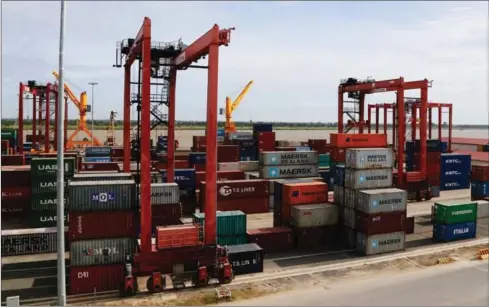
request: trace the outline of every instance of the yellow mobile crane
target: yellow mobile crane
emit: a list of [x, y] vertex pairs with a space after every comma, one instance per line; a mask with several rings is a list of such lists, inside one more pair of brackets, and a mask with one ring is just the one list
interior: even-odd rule
[[[87, 95], [85, 91], [80, 94], [80, 99], [79, 101], [66, 83], [64, 85], [64, 90], [69, 98], [75, 105], [79, 111], [79, 118], [76, 129], [68, 138], [66, 147], [69, 149], [73, 149], [92, 145], [92, 139], [93, 141], [93, 146], [102, 146], [102, 144], [96, 137], [92, 135], [91, 131], [87, 127], [86, 118], [86, 114], [89, 110], [88, 111], [87, 99]], [[84, 133], [89, 137], [82, 140], [75, 140], [76, 136], [81, 132], [86, 132]], [[52, 73], [59, 82], [59, 76], [57, 72], [53, 71]]]
[[226, 96], [225, 115], [226, 120], [225, 125], [225, 132], [226, 136], [230, 133], [236, 132], [236, 127], [231, 117], [233, 112], [237, 108], [241, 101], [245, 96], [248, 92], [250, 88], [253, 84], [253, 80], [251, 80], [244, 88], [238, 96], [235, 101], [231, 103], [231, 98]]

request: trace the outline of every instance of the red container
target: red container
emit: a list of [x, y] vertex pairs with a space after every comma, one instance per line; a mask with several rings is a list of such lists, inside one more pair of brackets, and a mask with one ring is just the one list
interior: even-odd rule
[[388, 144], [387, 141], [387, 134], [359, 134], [335, 133], [330, 135], [330, 142], [334, 147], [343, 148], [386, 148]]
[[217, 148], [217, 161], [221, 163], [224, 162], [236, 162], [240, 160], [240, 157], [239, 146], [235, 145], [218, 145]]
[[196, 164], [195, 163], [194, 168], [196, 171], [197, 172], [204, 172], [205, 174], [206, 164]]
[[318, 154], [324, 154], [328, 153], [328, 147], [327, 140], [325, 139], [309, 139], [307, 145], [313, 150], [318, 152]]
[[439, 186], [440, 186], [440, 170], [438, 169], [437, 171], [429, 170], [427, 170], [427, 181], [430, 185]]
[[7, 140], [1, 140], [1, 150], [4, 151], [8, 150], [9, 148], [9, 141]]
[[99, 292], [118, 290], [122, 280], [124, 279], [124, 274], [125, 264], [117, 264], [113, 265], [88, 266], [84, 267], [69, 267], [69, 291], [71, 295]]
[[[31, 206], [31, 187], [19, 187], [15, 188], [11, 187], [7, 188], [2, 187], [1, 191], [2, 195], [1, 200], [2, 214], [12, 216], [10, 217], [19, 216], [28, 216]], [[1, 182], [4, 184], [4, 181]]]
[[385, 212], [373, 214], [367, 214], [360, 211], [356, 211], [356, 230], [368, 236], [372, 235], [388, 233], [396, 232], [405, 231], [406, 225], [406, 211], [392, 212]]
[[[258, 198], [269, 197], [269, 182], [266, 180], [238, 180], [234, 181], [217, 182], [217, 200], [242, 199]], [[200, 190], [205, 192], [205, 182], [200, 182]]]
[[105, 171], [119, 171], [119, 167], [117, 162], [85, 162], [80, 164], [82, 165], [81, 166], [80, 171], [90, 172]]
[[330, 157], [333, 162], [337, 162], [342, 163], [346, 161], [346, 150], [342, 148], [334, 147], [332, 147], [330, 153]]
[[123, 147], [112, 147], [111, 150], [111, 155], [109, 155], [113, 158], [123, 158], [124, 156], [124, 151]]
[[1, 167], [1, 181], [2, 193], [5, 188], [13, 188], [26, 187], [31, 188], [31, 181], [30, 166], [23, 166], [19, 167]]
[[193, 136], [192, 141], [193, 147], [198, 147], [198, 145], [205, 145], [206, 143], [206, 137], [204, 136]]
[[271, 146], [275, 146], [275, 132], [258, 132], [256, 135], [257, 143], [260, 148], [260, 144], [261, 145], [269, 147]]
[[[441, 153], [437, 152], [427, 152], [426, 158], [427, 160], [427, 165], [438, 165], [438, 169], [441, 162]], [[414, 153], [414, 164], [418, 166], [420, 165], [420, 153]]]
[[288, 251], [293, 249], [293, 241], [292, 230], [291, 228], [277, 227], [271, 228], [265, 228], [250, 230], [247, 231], [247, 241], [250, 243], [255, 243], [264, 249], [265, 253], [269, 253], [280, 252]]
[[323, 203], [327, 202], [328, 198], [328, 186], [325, 182], [313, 181], [312, 182], [292, 183], [284, 184], [282, 188], [282, 203], [288, 205], [312, 204], [317, 203]]
[[[217, 171], [217, 181], [239, 180], [244, 180], [245, 178], [245, 172], [243, 171]], [[205, 181], [205, 171], [196, 171], [196, 180], [197, 186], [199, 186], [201, 181]]]
[[476, 181], [489, 181], [489, 165], [472, 165], [471, 172], [471, 180]]
[[184, 169], [189, 167], [188, 162], [188, 160], [175, 160], [175, 168], [178, 169]]
[[276, 147], [276, 151], [296, 151], [296, 148], [294, 147]]
[[195, 246], [200, 244], [199, 233], [200, 229], [197, 225], [189, 224], [185, 225], [178, 225], [163, 227], [156, 227], [156, 244], [158, 249], [179, 248], [177, 247]]
[[[254, 214], [265, 213], [269, 212], [269, 196], [259, 198], [242, 199], [220, 200], [217, 201], [217, 210], [222, 211], [232, 211], [239, 210], [247, 214]], [[202, 204], [204, 203], [205, 199], [206, 198], [202, 198]], [[204, 208], [202, 205], [202, 212]]]
[[69, 225], [69, 236], [70, 240], [84, 240], [110, 238], [127, 237], [131, 237], [136, 235], [137, 227], [137, 217], [134, 211], [99, 211], [97, 212], [70, 212]]
[[24, 155], [13, 155], [3, 156], [2, 154], [1, 159], [1, 165], [4, 166], [18, 166], [25, 165], [25, 159]]
[[175, 220], [176, 221], [180, 220], [183, 216], [182, 211], [182, 205], [180, 204], [167, 204], [163, 205], [155, 205], [151, 206], [152, 213], [152, 217], [155, 218], [166, 218], [167, 222], [164, 223], [166, 224], [173, 224]]
[[336, 243], [339, 237], [340, 232], [340, 228], [338, 225], [321, 227], [303, 228], [293, 228], [293, 235], [296, 249], [312, 249]]
[[406, 234], [410, 234], [414, 233], [415, 221], [415, 217], [410, 217], [406, 218], [405, 230]]

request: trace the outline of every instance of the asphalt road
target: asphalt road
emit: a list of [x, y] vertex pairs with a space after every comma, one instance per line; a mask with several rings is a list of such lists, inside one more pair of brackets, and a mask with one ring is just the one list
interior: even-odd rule
[[447, 265], [436, 266], [419, 271], [404, 273], [397, 273], [375, 278], [364, 278], [353, 281], [341, 282], [325, 287], [316, 287], [303, 290], [291, 291], [251, 300], [241, 301], [225, 305], [242, 306], [384, 306], [489, 306], [489, 283], [488, 262], [462, 261]]

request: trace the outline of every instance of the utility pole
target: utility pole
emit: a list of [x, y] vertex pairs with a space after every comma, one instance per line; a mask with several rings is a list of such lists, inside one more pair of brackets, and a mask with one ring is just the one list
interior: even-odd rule
[[65, 109], [64, 100], [64, 46], [65, 24], [65, 18], [66, 14], [65, 9], [65, 1], [61, 0], [60, 27], [59, 54], [59, 70], [58, 107], [57, 138], [57, 242], [57, 278], [58, 306], [66, 306], [66, 289], [65, 254], [64, 216], [64, 155], [64, 107]]
[[94, 87], [99, 84], [96, 82], [89, 82], [89, 86], [90, 84], [92, 88], [91, 97], [92, 95], [91, 113], [91, 121], [92, 121], [91, 125], [92, 139], [91, 143], [92, 147], [94, 145], [93, 141], [94, 137]]

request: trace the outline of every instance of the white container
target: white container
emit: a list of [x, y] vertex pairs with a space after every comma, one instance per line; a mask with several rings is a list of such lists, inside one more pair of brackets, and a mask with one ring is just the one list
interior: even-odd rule
[[344, 205], [350, 208], [355, 208], [356, 206], [356, 193], [357, 191], [352, 189], [346, 188], [344, 188]]
[[254, 171], [259, 171], [259, 162], [257, 161], [240, 161], [239, 164], [239, 170], [245, 171], [251, 171], [256, 172]]
[[268, 179], [293, 178], [300, 178], [319, 177], [319, 168], [317, 164], [313, 164], [309, 165], [297, 165], [275, 166], [266, 166], [261, 169], [261, 178]]
[[485, 201], [478, 201], [477, 218], [479, 219], [484, 218], [488, 218], [489, 216], [489, 202]]
[[347, 168], [360, 169], [370, 169], [389, 168], [393, 168], [393, 156], [392, 149], [384, 148], [356, 148], [352, 149], [346, 149], [346, 158], [345, 165]]
[[356, 191], [356, 209], [365, 213], [370, 214], [385, 212], [405, 211], [407, 204], [407, 191], [395, 188], [389, 188], [385, 189], [381, 189], [363, 190]]
[[392, 168], [386, 169], [361, 170], [347, 169], [345, 171], [345, 187], [357, 190], [365, 189], [369, 189], [388, 188], [392, 187]]
[[337, 225], [339, 220], [339, 211], [337, 206], [333, 204], [310, 204], [312, 205], [291, 206], [291, 224], [296, 227], [299, 228], [317, 227], [324, 226]]
[[225, 162], [221, 163], [218, 163], [218, 170], [221, 171], [239, 171], [240, 169], [240, 163], [238, 162]]
[[392, 252], [401, 251], [405, 249], [405, 232], [398, 232], [382, 234], [367, 236], [357, 231], [357, 237], [356, 250], [361, 253], [365, 255], [372, 255]]
[[283, 152], [261, 152], [260, 154], [259, 161], [261, 165], [269, 166], [270, 165], [300, 165], [319, 164], [319, 156], [317, 151], [297, 151], [293, 152], [285, 151]]
[[343, 207], [342, 210], [341, 214], [342, 224], [347, 227], [351, 229], [355, 229], [356, 225], [356, 217], [355, 210], [351, 208], [347, 207]]

